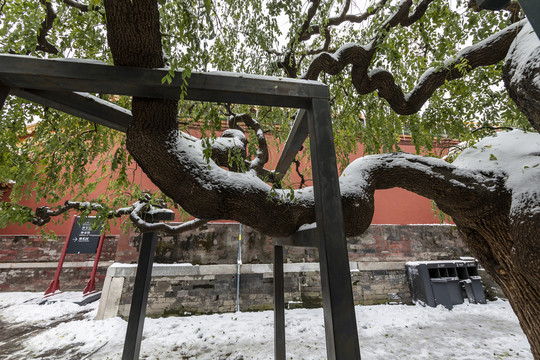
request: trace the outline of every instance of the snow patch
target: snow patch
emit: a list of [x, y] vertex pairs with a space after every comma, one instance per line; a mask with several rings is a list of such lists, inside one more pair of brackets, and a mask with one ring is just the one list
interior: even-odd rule
[[[532, 359], [529, 345], [508, 302], [499, 300], [485, 305], [469, 304], [457, 305], [450, 311], [441, 306], [436, 308], [402, 305], [355, 306], [361, 349], [362, 359], [368, 360], [389, 359], [427, 359], [432, 360], [455, 359]], [[157, 318], [146, 318], [140, 357], [146, 359], [198, 359], [202, 360], [235, 359], [267, 360], [273, 358], [273, 311], [231, 313], [196, 316]], [[46, 358], [56, 350], [69, 347], [72, 352], [61, 358], [120, 359], [127, 325], [121, 318], [93, 321], [97, 308], [97, 302], [82, 307], [87, 313], [79, 317], [81, 307], [67, 309], [64, 303], [56, 303], [44, 306], [29, 306], [23, 302], [37, 293], [0, 293], [0, 319], [7, 322], [13, 312], [21, 312], [21, 317], [33, 323], [33, 318], [42, 318], [44, 313], [73, 315], [71, 320], [29, 335], [15, 354], [5, 354], [10, 359], [23, 359]], [[321, 359], [326, 358], [323, 312], [321, 308], [286, 310], [287, 358], [298, 359]]]
[[453, 165], [465, 169], [498, 173], [506, 177], [505, 187], [512, 193], [512, 214], [527, 212], [532, 214], [540, 212], [539, 207], [530, 204], [539, 204], [540, 196], [540, 134], [535, 132], [526, 133], [520, 129], [507, 132], [500, 132], [493, 136], [484, 138], [472, 147], [465, 150], [454, 160]]
[[[536, 69], [540, 68], [540, 41], [538, 37], [528, 21], [519, 33], [509, 49], [505, 63], [512, 62], [512, 77], [510, 81], [513, 84], [520, 84], [525, 80], [529, 73], [530, 69]], [[540, 73], [536, 72], [533, 81], [536, 84], [540, 84]]]

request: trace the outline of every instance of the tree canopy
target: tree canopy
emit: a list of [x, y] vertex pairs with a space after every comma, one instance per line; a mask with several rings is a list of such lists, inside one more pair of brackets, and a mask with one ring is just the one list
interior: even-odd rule
[[[476, 129], [504, 126], [527, 128], [528, 123], [510, 100], [501, 82], [502, 63], [498, 61], [470, 72], [470, 60], [459, 56], [459, 51], [486, 38], [519, 18], [516, 11], [488, 12], [467, 8], [466, 1], [376, 2], [294, 2], [248, 0], [244, 1], [159, 1], [159, 11], [163, 50], [172, 69], [204, 70], [220, 70], [282, 76], [313, 78], [326, 82], [331, 88], [336, 143], [342, 169], [348, 162], [347, 155], [357, 150], [357, 141], [363, 142], [367, 153], [398, 150], [399, 135], [410, 133], [417, 150], [432, 150], [433, 142], [446, 138], [468, 140], [486, 135], [484, 131], [472, 132]], [[12, 199], [14, 204], [26, 195], [53, 205], [66, 196], [76, 200], [88, 200], [97, 182], [105, 180], [109, 183], [107, 195], [92, 200], [102, 203], [108, 209], [125, 205], [140, 196], [140, 190], [130, 182], [128, 170], [132, 160], [125, 148], [123, 135], [51, 109], [36, 106], [10, 96], [0, 120], [4, 129], [1, 139], [2, 153], [0, 182], [13, 184]], [[106, 12], [103, 2], [49, 1], [28, 0], [4, 3], [1, 9], [0, 52], [26, 54], [41, 57], [76, 57], [113, 62], [107, 42]], [[443, 83], [410, 110], [396, 112], [376, 89], [360, 90], [357, 71], [388, 70], [405, 95], [416, 89], [423, 74], [443, 67], [457, 55], [457, 73], [441, 79]], [[201, 126], [203, 132], [221, 131], [221, 121], [231, 108], [215, 105], [186, 103], [181, 104], [180, 116]], [[290, 126], [291, 113], [261, 108], [259, 120], [264, 131], [271, 132], [278, 141], [284, 141]], [[3, 208], [0, 225], [11, 221], [28, 221], [30, 210], [10, 205]], [[351, 43], [374, 48], [370, 59], [360, 59]], [[322, 64], [333, 56], [342, 62], [328, 72]], [[129, 108], [129, 99], [99, 95]], [[97, 160], [99, 171], [89, 175], [86, 165]], [[252, 156], [256, 154], [256, 141], [251, 141], [249, 149]], [[389, 20], [396, 11], [406, 19]], [[247, 110], [236, 105], [235, 114]], [[34, 182], [31, 189], [23, 185]]]

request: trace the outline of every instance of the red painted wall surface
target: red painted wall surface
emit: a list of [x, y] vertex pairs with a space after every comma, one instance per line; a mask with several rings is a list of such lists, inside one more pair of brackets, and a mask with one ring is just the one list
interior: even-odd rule
[[[396, 188], [385, 190], [378, 190], [375, 194], [375, 211], [372, 224], [397, 224], [401, 225], [410, 224], [435, 224], [440, 222], [433, 215], [430, 201], [423, 197], [402, 189]], [[12, 225], [0, 230], [0, 234], [11, 235], [31, 235], [36, 234], [39, 230], [34, 225]], [[133, 180], [143, 185], [143, 188], [150, 190], [155, 190], [156, 188], [152, 183], [139, 169], [133, 172]], [[69, 220], [61, 224], [47, 224], [46, 229], [55, 233], [60, 236], [65, 235], [69, 232]], [[274, 169], [279, 156], [275, 150], [270, 150], [270, 161], [265, 168]], [[401, 149], [406, 152], [414, 153], [414, 147], [410, 142], [408, 138], [400, 143]], [[110, 235], [121, 235], [121, 229], [120, 222], [126, 219], [125, 217], [116, 221], [119, 223], [111, 228]], [[30, 200], [20, 204], [34, 208], [45, 205], [45, 203], [36, 204]], [[98, 184], [96, 194], [104, 191], [105, 184]], [[351, 159], [358, 158], [362, 153], [362, 149], [360, 146], [357, 155], [352, 155]], [[299, 183], [299, 178], [293, 173], [293, 182]], [[4, 194], [3, 200], [7, 200], [7, 194]], [[268, 142], [270, 147], [272, 142]]]

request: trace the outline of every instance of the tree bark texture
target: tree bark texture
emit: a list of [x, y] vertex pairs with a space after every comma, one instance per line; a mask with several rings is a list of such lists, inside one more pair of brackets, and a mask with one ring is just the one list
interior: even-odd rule
[[503, 79], [506, 87], [511, 97], [515, 102], [519, 109], [524, 113], [535, 130], [540, 132], [540, 40], [530, 24], [527, 24], [520, 32], [514, 41], [507, 55], [503, 72]]
[[[471, 251], [503, 289], [512, 305], [529, 340], [535, 359], [540, 359], [540, 271], [538, 231], [540, 213], [511, 214], [511, 195], [504, 185], [504, 175], [460, 169], [441, 160], [400, 153], [364, 157], [356, 161], [345, 170], [340, 179], [346, 234], [350, 236], [363, 233], [372, 221], [375, 190], [400, 187], [435, 200], [441, 210], [452, 216]], [[222, 169], [211, 160], [205, 159], [200, 149], [178, 131], [177, 118], [177, 100], [134, 98], [132, 102], [133, 122], [127, 134], [127, 147], [130, 153], [154, 183], [192, 215], [202, 219], [233, 219], [269, 235], [284, 236], [294, 233], [301, 225], [314, 222], [315, 218], [312, 188], [295, 190], [292, 197], [282, 192], [275, 191], [252, 172], [241, 174]], [[116, 65], [154, 68], [164, 66], [162, 51], [157, 0], [106, 0], [108, 40]], [[359, 49], [353, 56], [370, 56], [364, 50]], [[531, 199], [531, 206], [539, 206], [540, 199]]]

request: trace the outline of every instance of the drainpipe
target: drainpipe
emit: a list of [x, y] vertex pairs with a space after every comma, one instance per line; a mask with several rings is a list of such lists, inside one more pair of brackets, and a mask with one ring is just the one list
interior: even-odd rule
[[242, 262], [241, 240], [242, 230], [242, 225], [240, 222], [239, 227], [238, 248], [237, 269], [237, 276], [236, 297], [236, 312], [240, 311], [239, 297], [240, 285], [240, 273]]

